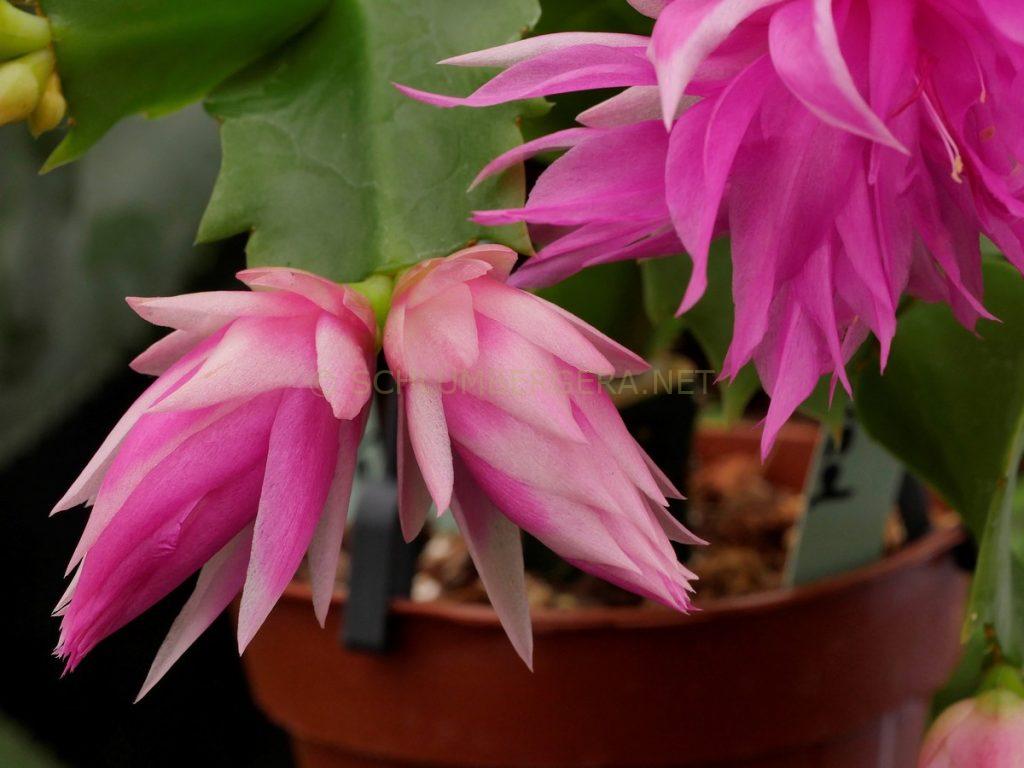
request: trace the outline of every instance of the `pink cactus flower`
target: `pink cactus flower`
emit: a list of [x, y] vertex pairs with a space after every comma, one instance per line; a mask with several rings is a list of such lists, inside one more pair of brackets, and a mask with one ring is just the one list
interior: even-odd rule
[[439, 511], [452, 510], [494, 606], [517, 652], [530, 665], [532, 646], [519, 529], [523, 529], [581, 569], [674, 608], [688, 610], [691, 573], [678, 562], [669, 541], [700, 542], [668, 514], [665, 496], [678, 494], [631, 437], [597, 377], [646, 369], [646, 363], [571, 315], [533, 295], [506, 285], [516, 254], [501, 246], [480, 246], [414, 267], [398, 281], [384, 335], [385, 357], [400, 383], [399, 458], [400, 517], [405, 536], [412, 539], [423, 526], [431, 500]]
[[948, 709], [938, 718], [925, 739], [918, 764], [919, 768], [1013, 768], [1024, 765], [1024, 701], [1014, 693], [1004, 690], [993, 690], [976, 698], [959, 702]]
[[719, 233], [731, 234], [736, 331], [722, 373], [730, 378], [752, 359], [772, 399], [765, 430], [766, 451], [782, 423], [809, 394], [822, 374], [830, 373], [849, 390], [844, 363], [870, 332], [879, 340], [883, 368], [896, 330], [896, 309], [904, 295], [946, 303], [968, 328], [984, 316], [979, 235], [989, 236], [1019, 269], [1024, 266], [1024, 12], [1015, 0], [633, 0], [632, 5], [656, 20], [652, 38], [597, 33], [549, 35], [447, 60], [459, 66], [499, 66], [506, 70], [464, 100], [407, 90], [411, 95], [438, 106], [477, 106], [585, 89], [625, 87], [622, 93], [579, 116], [580, 126], [538, 140], [495, 160], [483, 173], [494, 173], [540, 150], [569, 149], [542, 175], [525, 208], [479, 213], [485, 223], [524, 221], [543, 227], [538, 257], [515, 277], [518, 285], [537, 285], [604, 261], [670, 254], [685, 248], [695, 265], [679, 311], [693, 307], [705, 289], [709, 243]]
[[201, 568], [198, 585], [160, 649], [140, 695], [146, 693], [240, 591], [242, 596], [238, 630], [239, 650], [249, 643], [306, 555], [310, 564], [316, 614], [323, 623], [332, 593], [356, 456], [371, 393], [371, 367], [376, 341], [376, 321], [366, 301], [356, 292], [312, 275], [289, 269], [249, 269], [238, 276], [255, 291], [218, 292], [128, 301], [145, 320], [176, 329], [132, 362], [135, 370], [159, 376], [127, 412], [54, 511], [85, 503], [94, 507], [68, 570], [78, 569], [56, 612], [63, 616], [57, 653], [72, 671], [100, 641], [142, 613]]

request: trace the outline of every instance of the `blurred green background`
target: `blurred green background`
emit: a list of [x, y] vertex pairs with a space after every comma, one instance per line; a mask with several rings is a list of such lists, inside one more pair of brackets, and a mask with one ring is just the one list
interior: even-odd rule
[[129, 120], [119, 125], [81, 161], [41, 177], [37, 172], [53, 144], [33, 141], [19, 126], [0, 130], [0, 167], [5, 193], [0, 202], [0, 492], [5, 505], [0, 517], [0, 627], [0, 764], [3, 768], [198, 765], [288, 766], [291, 758], [286, 740], [252, 705], [226, 616], [151, 695], [138, 705], [131, 704], [155, 652], [190, 589], [188, 585], [107, 643], [78, 671], [62, 679], [62, 664], [51, 656], [60, 625], [49, 613], [65, 587], [61, 575], [85, 519], [80, 508], [49, 519], [49, 510], [148, 379], [128, 370], [127, 362], [160, 334], [133, 314], [123, 300], [126, 295], [164, 295], [231, 285], [231, 274], [245, 264], [240, 237], [214, 247], [193, 247], [195, 232], [219, 166], [217, 125], [196, 106], [158, 121]]

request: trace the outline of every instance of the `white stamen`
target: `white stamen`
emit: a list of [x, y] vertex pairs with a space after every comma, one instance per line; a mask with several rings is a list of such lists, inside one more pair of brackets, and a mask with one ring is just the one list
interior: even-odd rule
[[929, 115], [944, 145], [951, 164], [951, 176], [955, 182], [962, 183], [962, 175], [964, 168], [963, 158], [955, 139], [945, 125], [927, 93], [923, 91], [921, 95]]

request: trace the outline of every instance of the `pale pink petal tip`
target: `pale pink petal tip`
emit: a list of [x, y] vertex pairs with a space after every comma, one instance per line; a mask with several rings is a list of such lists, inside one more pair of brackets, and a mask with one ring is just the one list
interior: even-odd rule
[[343, 421], [340, 426], [339, 445], [336, 464], [327, 497], [307, 552], [315, 615], [322, 628], [325, 624], [335, 587], [343, 537], [348, 517], [350, 499], [356, 467], [358, 445], [368, 413], [368, 407], [357, 421]]
[[521, 539], [519, 529], [499, 511], [473, 482], [464, 466], [460, 466], [458, 500], [452, 507], [452, 512], [466, 540], [472, 558], [495, 610], [515, 650], [531, 670], [533, 666], [533, 641], [526, 588]]
[[406, 423], [412, 448], [427, 488], [439, 514], [450, 509], [454, 480], [454, 474], [452, 454], [443, 407], [441, 387], [429, 384], [411, 383], [405, 387]]
[[418, 466], [408, 434], [407, 419], [402, 391], [398, 391], [398, 417], [397, 434], [398, 510], [403, 537], [406, 542], [412, 542], [423, 530], [432, 503], [429, 491]]
[[672, 0], [628, 0], [629, 4], [639, 12], [649, 17], [656, 18]]
[[560, 51], [586, 45], [609, 47], [641, 48], [647, 44], [647, 38], [639, 35], [595, 32], [573, 32], [569, 31], [536, 36], [497, 47], [455, 56], [442, 60], [438, 64], [468, 67], [496, 67], [507, 68], [544, 54]]
[[135, 701], [136, 704], [156, 685], [185, 652], [227, 607], [238, 594], [244, 583], [252, 537], [252, 530], [250, 526], [241, 533], [203, 567], [194, 591], [174, 622], [166, 638], [160, 647]]
[[[252, 550], [239, 611], [238, 640], [240, 654], [247, 647], [294, 575], [310, 544], [324, 508], [336, 469], [339, 440], [336, 422], [327, 403], [310, 390], [290, 389], [284, 393], [271, 433], [267, 458], [267, 468], [256, 516]], [[304, 451], [295, 451], [297, 445], [304, 446]]]
[[468, 106], [466, 99], [458, 97], [445, 96], [414, 88], [393, 82], [392, 85], [402, 93], [412, 99], [432, 106], [444, 108], [451, 108], [461, 106]]

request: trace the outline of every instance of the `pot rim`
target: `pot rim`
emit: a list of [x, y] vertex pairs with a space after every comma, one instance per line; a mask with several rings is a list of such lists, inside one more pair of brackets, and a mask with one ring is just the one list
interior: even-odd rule
[[[603, 628], [658, 628], [675, 627], [731, 618], [743, 618], [773, 612], [786, 607], [831, 599], [869, 584], [889, 579], [903, 571], [923, 566], [940, 559], [965, 540], [966, 534], [961, 526], [937, 528], [891, 555], [865, 566], [811, 584], [716, 600], [696, 608], [688, 615], [665, 608], [645, 606], [623, 607], [589, 607], [570, 610], [549, 608], [531, 609], [531, 619], [534, 633], [589, 630]], [[407, 598], [394, 598], [390, 608], [395, 615], [501, 630], [496, 613], [489, 605], [460, 603], [449, 601], [415, 602]], [[312, 601], [312, 590], [308, 581], [295, 580], [285, 589], [284, 597], [294, 600]], [[337, 610], [347, 601], [346, 589], [335, 589], [330, 605]]]

